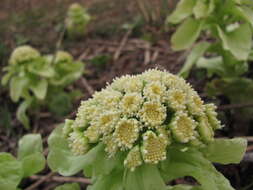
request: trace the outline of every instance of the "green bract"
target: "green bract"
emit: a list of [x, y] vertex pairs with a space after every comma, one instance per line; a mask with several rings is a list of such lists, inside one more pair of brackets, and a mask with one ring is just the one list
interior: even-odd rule
[[81, 6], [81, 5], [77, 3], [73, 3], [69, 8], [65, 22], [68, 35], [72, 38], [83, 36], [86, 31], [87, 27], [87, 24], [90, 22], [91, 18], [86, 9]]
[[[83, 63], [74, 61], [73, 58], [68, 52], [58, 51], [55, 56], [51, 55], [47, 56], [43, 56], [35, 49], [29, 46], [20, 46], [15, 49], [11, 55], [8, 66], [4, 68], [7, 73], [3, 76], [2, 80], [2, 84], [6, 86], [9, 82], [10, 94], [11, 98], [14, 102], [18, 102], [21, 98], [23, 101], [19, 107], [17, 111], [17, 117], [23, 124], [27, 129], [29, 126], [29, 120], [26, 114], [27, 109], [33, 106], [38, 107], [39, 105], [52, 104], [49, 102], [54, 101], [51, 94], [59, 93], [58, 97], [62, 97], [61, 94], [64, 93], [63, 88], [72, 83], [76, 80], [82, 75], [84, 67]], [[65, 97], [65, 102], [67, 102]]]
[[[214, 104], [205, 104], [198, 95], [184, 79], [163, 71], [154, 69], [135, 76], [127, 75], [116, 79], [104, 89], [94, 94], [92, 98], [82, 102], [78, 110], [75, 120], [66, 120], [64, 127], [58, 127], [51, 135], [49, 139], [49, 151], [48, 162], [51, 169], [63, 175], [72, 175], [83, 169], [86, 176], [92, 177], [93, 183], [89, 190], [115, 189], [120, 190], [152, 190], [156, 189], [163, 190], [167, 189], [165, 183], [179, 177], [192, 176], [200, 183], [199, 189], [209, 190], [233, 190], [228, 181], [212, 166], [211, 161], [223, 163], [238, 163], [244, 154], [247, 142], [243, 139], [218, 141], [214, 139], [214, 131], [222, 127], [216, 115]], [[233, 147], [233, 152], [227, 151], [229, 146]]]

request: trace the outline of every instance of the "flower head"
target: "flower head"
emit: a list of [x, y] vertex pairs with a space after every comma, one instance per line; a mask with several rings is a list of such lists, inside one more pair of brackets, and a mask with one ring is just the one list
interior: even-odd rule
[[170, 89], [172, 90], [168, 90], [168, 102], [171, 108], [175, 110], [184, 110], [186, 106], [185, 103], [186, 105], [186, 95], [183, 90], [175, 89]]
[[162, 160], [165, 160], [166, 158], [166, 149], [167, 143], [165, 142], [164, 141], [162, 137], [157, 136], [154, 132], [150, 131], [147, 131], [143, 136], [143, 145], [141, 150], [142, 152], [142, 156], [145, 162], [147, 163], [151, 163], [155, 164]]
[[131, 171], [134, 171], [137, 166], [141, 165], [143, 161], [142, 160], [140, 149], [138, 145], [136, 146], [135, 147], [131, 149], [126, 158], [124, 161], [124, 165], [128, 168], [130, 168]]
[[127, 75], [113, 80], [112, 84], [107, 84], [106, 88], [94, 94], [92, 98], [86, 101], [82, 102], [74, 121], [66, 121], [65, 129], [66, 133], [65, 137], [69, 139], [70, 145], [74, 153], [83, 153], [99, 143], [103, 143], [106, 151], [109, 157], [117, 156], [119, 152], [126, 156], [124, 159], [124, 166], [132, 170], [144, 163], [156, 164], [166, 158], [168, 149], [176, 144], [182, 144], [185, 146], [195, 146], [199, 147], [204, 146], [210, 142], [213, 138], [215, 129], [219, 128], [220, 124], [216, 116], [215, 107], [211, 104], [206, 105], [188, 83], [179, 77], [163, 71], [153, 69], [147, 71], [142, 74], [134, 76]]
[[72, 54], [71, 56], [68, 52], [62, 51], [58, 51], [56, 54], [55, 59], [55, 63], [59, 64], [62, 63], [72, 63], [73, 61], [73, 59]]
[[150, 100], [155, 100], [153, 99], [161, 100], [165, 97], [166, 89], [166, 88], [161, 82], [157, 81], [156, 82], [152, 82], [147, 84], [146, 85], [144, 88], [143, 92], [144, 96], [145, 97]]
[[90, 125], [84, 133], [84, 136], [87, 137], [87, 138], [90, 143], [94, 143], [98, 142], [100, 134], [100, 126], [95, 124], [91, 124], [91, 127]]
[[120, 103], [120, 109], [122, 109], [123, 113], [132, 115], [137, 112], [140, 108], [143, 102], [143, 100], [142, 96], [138, 93], [126, 93], [122, 99]]
[[124, 148], [128, 148], [128, 149], [132, 148], [134, 142], [138, 139], [139, 133], [139, 125], [137, 120], [135, 119], [128, 119], [124, 118], [120, 120], [115, 128], [115, 132], [113, 134], [117, 143], [118, 143], [118, 146]]
[[15, 64], [19, 64], [34, 60], [40, 57], [40, 53], [35, 49], [30, 46], [26, 45], [18, 47], [12, 52], [9, 62], [9, 63], [14, 65]]
[[86, 153], [87, 153], [90, 147], [88, 143], [88, 139], [84, 136], [83, 136], [82, 132], [78, 131], [73, 131], [75, 132], [70, 133], [69, 138], [68, 136], [69, 145], [72, 150], [72, 152], [76, 155], [82, 155]]
[[222, 127], [222, 126], [220, 122], [217, 118], [217, 113], [215, 111], [217, 107], [213, 104], [206, 104], [205, 107], [205, 112], [208, 118], [208, 120], [211, 126], [214, 130], [217, 129], [223, 128]]
[[65, 138], [69, 137], [69, 135], [72, 131], [73, 133], [73, 127], [74, 121], [69, 119], [66, 119], [64, 125], [63, 130], [63, 134]]
[[196, 125], [196, 121], [195, 121], [185, 113], [183, 112], [177, 112], [177, 113], [171, 124], [171, 128], [172, 132], [173, 135], [176, 140], [182, 143], [186, 143], [196, 138], [195, 136], [196, 130], [195, 132]]
[[162, 124], [166, 118], [166, 107], [161, 104], [160, 102], [156, 101], [148, 101], [143, 104], [142, 108], [139, 113], [140, 120], [144, 122], [146, 126], [150, 127], [151, 128], [155, 127]]

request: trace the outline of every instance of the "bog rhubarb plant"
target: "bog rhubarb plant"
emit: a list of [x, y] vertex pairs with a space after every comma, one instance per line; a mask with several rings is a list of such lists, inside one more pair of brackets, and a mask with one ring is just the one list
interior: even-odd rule
[[83, 36], [87, 30], [87, 26], [91, 19], [91, 17], [85, 8], [83, 7], [79, 4], [77, 3], [73, 3], [69, 8], [67, 13], [67, 17], [65, 21], [66, 29], [67, 29], [67, 33], [70, 38], [75, 38]]
[[213, 103], [205, 104], [198, 94], [184, 79], [164, 71], [153, 69], [138, 75], [127, 75], [116, 79], [99, 92], [95, 93], [91, 98], [81, 103], [74, 120], [67, 119], [64, 125], [57, 128], [50, 136], [48, 141], [50, 150], [48, 158], [48, 164], [53, 171], [57, 171], [62, 175], [69, 176], [83, 170], [85, 176], [92, 178], [93, 184], [87, 188], [91, 190], [113, 189], [122, 190], [163, 190], [180, 188], [177, 186], [167, 186], [168, 182], [181, 177], [188, 176], [194, 177], [200, 185], [194, 186], [180, 186], [181, 189], [226, 190], [233, 189], [226, 178], [214, 168], [211, 162], [226, 164], [231, 163], [239, 163], [245, 151], [246, 143], [245, 139], [214, 139], [214, 131], [223, 127], [217, 118], [216, 107]]
[[[64, 88], [75, 81], [82, 75], [84, 67], [83, 63], [73, 60], [73, 57], [68, 53], [63, 51], [59, 51], [54, 55], [47, 55], [45, 56], [41, 55], [39, 51], [29, 46], [20, 46], [13, 51], [10, 57], [8, 66], [3, 69], [7, 72], [2, 79], [2, 85], [7, 86], [9, 83], [10, 95], [13, 102], [17, 102], [22, 101], [17, 110], [17, 117], [27, 129], [30, 127], [29, 119], [26, 113], [27, 110], [33, 108], [37, 111], [42, 106], [47, 106], [51, 110], [57, 114], [65, 108], [66, 103], [71, 105], [71, 99], [69, 95], [64, 92]], [[57, 111], [55, 108], [57, 105]], [[66, 114], [66, 111], [62, 112]]]

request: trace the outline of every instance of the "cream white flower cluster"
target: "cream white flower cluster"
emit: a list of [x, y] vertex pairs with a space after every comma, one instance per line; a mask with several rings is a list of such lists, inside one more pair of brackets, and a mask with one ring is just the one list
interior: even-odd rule
[[155, 164], [165, 159], [167, 154], [167, 149], [174, 143], [184, 144], [187, 146], [202, 146], [213, 140], [214, 130], [218, 129], [222, 126], [217, 118], [216, 107], [212, 104], [204, 104], [199, 96], [185, 80], [167, 72], [154, 69], [146, 71], [142, 74], [134, 76], [127, 75], [116, 79], [102, 91], [95, 93], [91, 99], [82, 102], [78, 110], [77, 115], [75, 120], [67, 120], [64, 129], [64, 134], [68, 141], [73, 152], [77, 155], [84, 154], [97, 143], [104, 143], [109, 157], [114, 156], [117, 152], [122, 151], [127, 153], [124, 163], [126, 167], [132, 170], [143, 163], [148, 163]]

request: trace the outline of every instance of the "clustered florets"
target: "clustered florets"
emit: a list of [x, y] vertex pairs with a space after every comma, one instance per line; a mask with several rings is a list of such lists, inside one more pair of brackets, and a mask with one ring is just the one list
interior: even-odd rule
[[[72, 121], [67, 120], [64, 129], [65, 135], [69, 141], [71, 149], [76, 155], [85, 154], [94, 143], [101, 143], [105, 144], [105, 150], [110, 157], [121, 151], [127, 153], [124, 163], [124, 166], [132, 170], [143, 163], [149, 163], [154, 164], [166, 159], [167, 149], [174, 143], [192, 146], [203, 146], [207, 143], [213, 140], [214, 130], [220, 128], [221, 124], [217, 118], [216, 108], [214, 104], [204, 104], [199, 96], [185, 80], [181, 78], [164, 71], [154, 69], [146, 71], [142, 74], [134, 76], [127, 75], [120, 78], [116, 78], [113, 83], [101, 91], [94, 94], [92, 98], [82, 103], [78, 111], [76, 119]], [[66, 130], [69, 135], [66, 136]], [[74, 139], [79, 137], [79, 140]]]

